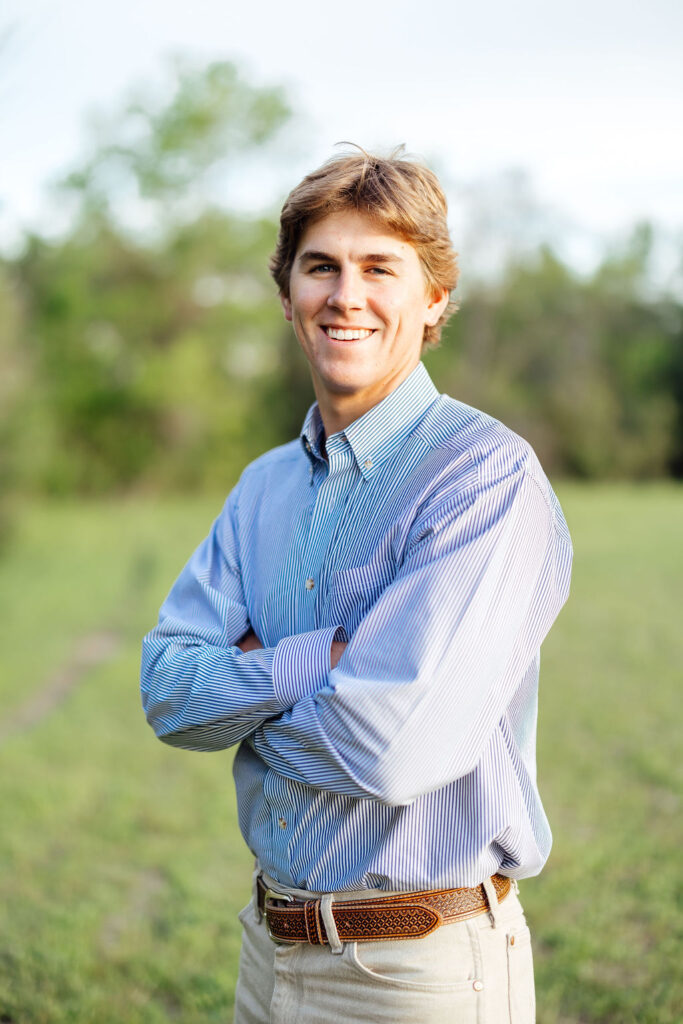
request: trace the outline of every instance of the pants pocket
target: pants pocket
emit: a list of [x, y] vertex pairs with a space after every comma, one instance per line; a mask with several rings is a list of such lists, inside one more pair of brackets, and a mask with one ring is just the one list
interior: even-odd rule
[[338, 1020], [387, 1024], [441, 1024], [452, 1021], [461, 1024], [478, 1024], [483, 1019], [482, 986], [475, 969], [478, 961], [478, 936], [463, 923], [443, 927], [422, 939], [350, 943], [344, 947], [343, 961], [352, 971], [351, 980], [355, 1012]]
[[355, 970], [376, 984], [420, 990], [477, 992], [473, 986], [478, 977], [477, 965], [480, 961], [478, 935], [476, 930], [465, 923], [445, 926], [428, 936], [417, 939], [372, 941], [346, 944], [345, 957]]
[[535, 996], [532, 952], [529, 928], [524, 924], [507, 932], [508, 995], [510, 1024], [535, 1024]]

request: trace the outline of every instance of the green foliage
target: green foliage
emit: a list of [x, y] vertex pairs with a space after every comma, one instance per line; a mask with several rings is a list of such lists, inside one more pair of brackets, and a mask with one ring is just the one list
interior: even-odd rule
[[233, 63], [219, 62], [203, 67], [178, 58], [169, 64], [170, 79], [161, 95], [155, 96], [148, 87], [136, 93], [120, 112], [106, 118], [100, 116], [93, 125], [93, 154], [61, 183], [64, 191], [74, 193], [80, 208], [91, 215], [97, 211], [115, 217], [122, 215], [121, 203], [134, 198], [152, 203], [157, 216], [173, 223], [186, 214], [195, 215], [206, 205], [206, 195], [216, 174], [224, 174], [247, 155], [258, 152], [271, 142], [292, 114], [280, 90], [271, 88], [256, 88], [243, 80]]
[[[224, 488], [252, 457], [294, 435], [313, 396], [308, 372], [290, 328], [285, 325], [267, 266], [277, 230], [272, 219], [231, 212], [216, 204], [216, 183], [261, 170], [277, 157], [279, 132], [291, 115], [281, 91], [250, 85], [229, 62], [197, 67], [176, 60], [163, 90], [143, 90], [95, 127], [89, 157], [61, 184], [60, 199], [73, 205], [71, 226], [60, 239], [27, 236], [23, 253], [0, 266], [0, 540], [10, 515], [12, 493], [96, 494], [136, 489]], [[582, 279], [545, 247], [527, 259], [511, 259], [500, 282], [484, 281], [470, 288], [440, 350], [427, 358], [438, 387], [495, 415], [529, 439], [550, 471], [586, 478], [683, 475], [683, 305], [653, 291], [653, 232], [642, 225], [625, 245], [610, 252], [590, 279]]]
[[[23, 339], [32, 367], [17, 437], [20, 486], [58, 493], [100, 493], [139, 484], [168, 487], [225, 485], [249, 457], [279, 440], [278, 427], [259, 414], [277, 373], [282, 319], [266, 267], [276, 227], [268, 220], [231, 215], [199, 198], [211, 172], [226, 158], [238, 162], [270, 141], [290, 114], [278, 91], [253, 88], [242, 81], [232, 65], [223, 63], [199, 71], [177, 64], [175, 87], [169, 102], [136, 99], [108, 126], [112, 141], [102, 142], [89, 162], [66, 183], [78, 202], [73, 228], [58, 242], [32, 236], [11, 269], [21, 291], [26, 312]], [[124, 227], [130, 187], [156, 206], [156, 231], [134, 235]]]
[[641, 229], [622, 252], [609, 257], [587, 281], [561, 263], [549, 248], [542, 248], [534, 259], [510, 264], [498, 286], [480, 284], [469, 293], [440, 350], [430, 357], [433, 372], [443, 389], [497, 416], [532, 442], [546, 468], [552, 471], [591, 479], [608, 477], [657, 477], [672, 472], [683, 441], [678, 421], [681, 398], [674, 393], [672, 368], [683, 365], [682, 331], [683, 307], [672, 300], [647, 294], [649, 248], [643, 248]]
[[248, 457], [272, 441], [269, 424], [255, 422], [254, 411], [259, 395], [274, 373], [281, 318], [278, 304], [269, 292], [264, 250], [272, 237], [272, 223], [257, 221], [246, 222], [215, 211], [186, 226], [179, 226], [162, 247], [144, 246], [104, 224], [94, 235], [84, 228], [60, 244], [33, 239], [17, 268], [24, 291], [28, 318], [27, 340], [35, 367], [26, 436], [39, 443], [33, 456], [25, 461], [25, 481], [56, 492], [95, 493], [128, 486], [139, 480], [173, 487], [226, 482]]
[[[191, 1024], [229, 1020], [239, 945], [238, 909], [249, 898], [251, 859], [238, 830], [229, 753], [206, 756], [168, 748], [156, 740], [142, 717], [137, 684], [140, 635], [151, 626], [171, 582], [220, 509], [222, 497], [24, 503], [11, 550], [0, 567], [0, 806], [0, 1013], [22, 1024], [161, 1022], [173, 1017]], [[682, 996], [679, 969], [680, 915], [676, 905], [680, 855], [679, 667], [683, 653], [677, 610], [681, 606], [682, 552], [679, 540], [683, 492], [670, 486], [573, 486], [558, 489], [577, 549], [572, 594], [543, 648], [539, 718], [539, 782], [554, 833], [554, 847], [545, 870], [520, 888], [534, 938], [539, 1024], [678, 1024]], [[104, 628], [118, 635], [122, 645], [112, 659], [81, 672], [59, 706], [8, 734], [7, 727], [66, 668], [74, 669], [73, 651], [82, 635]]]
[[30, 386], [30, 366], [21, 344], [23, 326], [21, 305], [10, 266], [0, 261], [0, 555], [11, 533], [11, 517], [12, 495], [15, 490], [19, 473], [18, 456], [26, 394]]

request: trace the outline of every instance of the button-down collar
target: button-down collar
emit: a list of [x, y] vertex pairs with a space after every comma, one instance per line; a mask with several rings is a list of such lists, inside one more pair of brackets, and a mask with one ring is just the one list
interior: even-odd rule
[[318, 460], [323, 460], [322, 447], [322, 442], [324, 435], [324, 429], [317, 403], [314, 403], [309, 409], [304, 422], [301, 433], [301, 439], [304, 450], [313, 464]]
[[[419, 363], [415, 370], [389, 395], [337, 435], [332, 435], [328, 440], [328, 448], [334, 437], [344, 435], [350, 446], [360, 471], [365, 478], [369, 478], [380, 464], [397, 449], [417, 425], [439, 394], [423, 364]], [[323, 458], [322, 453], [323, 426], [317, 403], [309, 409], [302, 429], [301, 438], [304, 447], [312, 461]]]

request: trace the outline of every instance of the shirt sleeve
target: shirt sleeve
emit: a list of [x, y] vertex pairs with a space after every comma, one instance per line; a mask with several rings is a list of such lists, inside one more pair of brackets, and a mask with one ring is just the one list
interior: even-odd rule
[[464, 510], [447, 503], [425, 509], [414, 525], [406, 555], [398, 573], [357, 629], [340, 661], [321, 690], [301, 698], [277, 718], [263, 723], [248, 740], [264, 761], [282, 775], [314, 787], [395, 805], [408, 804], [423, 794], [442, 787], [474, 769], [568, 593], [572, 549], [562, 514], [550, 488], [522, 469], [478, 492]]
[[301, 696], [318, 690], [326, 683], [330, 668], [331, 640], [345, 638], [343, 631], [333, 627], [282, 639], [277, 646], [244, 653], [235, 645], [251, 627], [242, 583], [235, 521], [236, 489], [207, 537], [185, 567], [161, 608], [158, 625], [143, 639], [141, 674], [142, 703], [148, 721], [159, 738], [171, 745], [203, 751], [223, 749], [240, 741], [268, 718], [279, 715]]

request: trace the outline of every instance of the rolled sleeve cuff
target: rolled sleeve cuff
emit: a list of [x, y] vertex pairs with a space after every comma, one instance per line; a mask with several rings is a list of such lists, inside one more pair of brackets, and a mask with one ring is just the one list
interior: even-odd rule
[[333, 640], [347, 642], [348, 638], [345, 629], [339, 625], [283, 638], [276, 646], [273, 664], [273, 684], [276, 697], [285, 708], [291, 708], [301, 699], [318, 691], [324, 686], [331, 670], [331, 647]]

